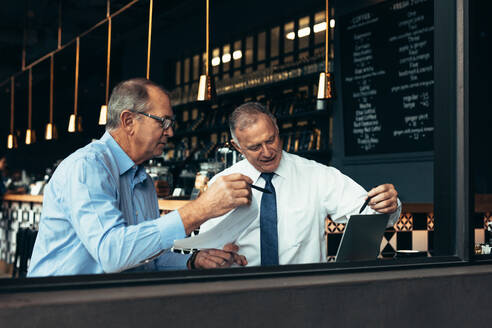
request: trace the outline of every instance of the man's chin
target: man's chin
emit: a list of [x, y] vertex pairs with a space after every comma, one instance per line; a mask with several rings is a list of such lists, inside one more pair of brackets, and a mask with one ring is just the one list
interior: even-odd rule
[[273, 172], [278, 168], [279, 164], [279, 162], [277, 161], [273, 161], [266, 163], [262, 163], [260, 172], [270, 173], [268, 172]]
[[153, 153], [153, 157], [159, 157], [163, 154], [164, 150], [164, 145], [162, 144], [160, 144], [155, 150]]

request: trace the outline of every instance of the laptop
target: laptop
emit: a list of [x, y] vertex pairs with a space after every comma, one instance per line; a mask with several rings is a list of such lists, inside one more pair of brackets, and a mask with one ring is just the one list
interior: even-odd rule
[[373, 214], [371, 215], [352, 215], [347, 223], [335, 258], [335, 262], [362, 261], [375, 260], [380, 252], [380, 246], [389, 218], [389, 214]]

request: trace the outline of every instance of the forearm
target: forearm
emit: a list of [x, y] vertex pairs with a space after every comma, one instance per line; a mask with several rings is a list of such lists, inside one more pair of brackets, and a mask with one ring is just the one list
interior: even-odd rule
[[178, 211], [182, 221], [186, 235], [188, 235], [194, 230], [201, 226], [200, 225], [211, 217], [208, 210], [206, 206], [204, 206], [198, 199], [191, 202], [182, 207], [177, 210]]
[[164, 251], [171, 248], [174, 240], [184, 238], [185, 234], [178, 212], [172, 212], [155, 220], [151, 220], [135, 225], [128, 226], [122, 225], [111, 229], [104, 234], [97, 246], [97, 260], [103, 268], [105, 272], [118, 272], [147, 263]]

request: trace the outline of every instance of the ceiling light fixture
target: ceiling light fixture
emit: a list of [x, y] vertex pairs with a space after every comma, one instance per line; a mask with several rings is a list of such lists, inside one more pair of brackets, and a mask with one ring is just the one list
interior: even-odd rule
[[226, 53], [222, 55], [222, 61], [223, 63], [227, 63], [231, 61], [231, 55], [230, 53]]
[[215, 66], [213, 67], [220, 65], [221, 59], [220, 61], [220, 57], [213, 57], [211, 61], [212, 66]]
[[17, 139], [15, 134], [14, 133], [14, 102], [15, 98], [14, 96], [15, 80], [14, 76], [11, 76], [11, 107], [10, 128], [10, 133], [8, 136], [7, 144], [7, 148], [10, 149], [17, 148]]
[[318, 33], [326, 30], [326, 22], [322, 22], [315, 24], [313, 27], [313, 29], [314, 33]]
[[79, 70], [79, 65], [80, 43], [80, 35], [76, 39], [76, 52], [75, 75], [75, 79], [74, 102], [74, 112], [70, 116], [68, 130], [68, 132], [82, 132], [82, 120], [81, 116], [77, 114], [78, 98], [78, 92]]
[[298, 30], [297, 34], [299, 38], [305, 37], [310, 35], [311, 31], [310, 27], [308, 26], [309, 27], [305, 27]]
[[105, 104], [101, 106], [98, 124], [101, 125], [105, 125], [107, 122], [107, 109], [109, 94], [109, 89], [110, 67], [111, 45], [112, 23], [110, 12], [110, 0], [107, 0], [107, 14], [108, 22], [107, 53], [106, 81], [105, 98]]
[[[215, 90], [213, 80], [209, 74], [209, 63], [210, 59], [209, 52], [209, 8], [209, 0], [206, 0], [206, 41], [205, 64], [205, 74], [202, 74], [200, 77], [198, 89], [197, 101], [212, 101], [215, 97]], [[219, 62], [220, 64], [220, 58], [218, 58]]]
[[238, 60], [238, 59], [242, 58], [242, 51], [240, 50], [235, 50], [233, 53], [233, 58], [234, 60]]
[[45, 139], [48, 140], [56, 139], [57, 137], [57, 132], [56, 127], [53, 122], [53, 93], [54, 71], [54, 56], [55, 55], [51, 54], [50, 61], [50, 107], [49, 122], [46, 126], [45, 133]]
[[26, 134], [25, 143], [28, 145], [34, 143], [36, 140], [36, 135], [34, 130], [32, 130], [32, 68], [30, 68], [29, 71], [29, 77], [28, 98], [28, 129], [26, 130]]
[[[317, 99], [331, 99], [332, 97], [331, 79], [331, 75], [329, 71], [329, 29], [325, 29], [325, 71], [320, 73], [318, 87], [318, 92]], [[329, 5], [328, 0], [326, 0], [325, 22], [329, 22]]]

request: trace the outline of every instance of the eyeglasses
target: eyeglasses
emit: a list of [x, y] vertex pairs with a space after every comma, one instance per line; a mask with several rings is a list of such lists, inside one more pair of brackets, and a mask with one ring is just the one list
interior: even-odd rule
[[173, 126], [174, 129], [175, 122], [175, 118], [174, 114], [171, 118], [170, 116], [161, 117], [143, 112], [140, 112], [135, 110], [131, 110], [132, 112], [143, 115], [156, 120], [160, 122], [163, 130], [166, 130]]

